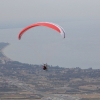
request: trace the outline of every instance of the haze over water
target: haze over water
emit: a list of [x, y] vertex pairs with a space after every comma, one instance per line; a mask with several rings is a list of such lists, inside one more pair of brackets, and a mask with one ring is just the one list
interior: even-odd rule
[[[54, 66], [67, 67], [71, 68], [73, 67], [88, 68], [92, 67], [93, 68], [99, 68], [100, 64], [100, 55], [99, 50], [100, 52], [100, 46], [99, 48], [100, 41], [99, 36], [100, 38], [99, 29], [99, 21], [97, 26], [95, 26], [94, 22], [90, 21], [67, 21], [63, 22], [55, 22], [60, 25], [65, 29], [66, 33], [66, 37], [67, 38], [63, 39], [60, 34], [53, 30], [45, 27], [37, 27], [28, 31], [23, 35], [21, 40], [18, 40], [18, 34], [21, 30], [23, 28], [16, 28], [0, 29], [0, 42], [7, 42], [11, 44], [4, 50], [5, 55], [13, 60], [18, 61], [25, 63], [34, 64], [40, 64], [47, 63]], [[73, 28], [71, 27], [74, 25], [75, 25]], [[96, 34], [95, 31], [98, 31]], [[91, 31], [90, 29], [91, 27]]]
[[[55, 66], [57, 65], [61, 67], [69, 67], [69, 68], [73, 67], [88, 68], [92, 67], [93, 68], [100, 68], [100, 0], [58, 0], [60, 1], [48, 0], [41, 1], [35, 0], [26, 0], [22, 1], [14, 0], [9, 0], [9, 2], [2, 0], [0, 3], [1, 4], [0, 9], [0, 42], [7, 42], [11, 44], [4, 50], [4, 51], [7, 56], [12, 59], [18, 61], [25, 63], [34, 64], [41, 64], [46, 62], [51, 65]], [[56, 32], [55, 31], [48, 28], [40, 27], [31, 30], [25, 33], [25, 34], [19, 42], [18, 37], [18, 33], [26, 26], [40, 21], [46, 21], [56, 23], [63, 27], [66, 33], [66, 38], [64, 39]], [[47, 57], [45, 55], [49, 54]], [[51, 53], [47, 53], [47, 51], [49, 52]]]

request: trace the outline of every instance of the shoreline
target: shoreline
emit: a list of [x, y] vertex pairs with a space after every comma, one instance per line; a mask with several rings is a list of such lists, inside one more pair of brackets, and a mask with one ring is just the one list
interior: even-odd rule
[[[4, 59], [4, 56], [7, 60], [12, 61], [13, 61], [13, 60], [6, 56], [4, 52], [4, 50], [11, 44], [8, 43], [7, 45], [3, 47], [0, 51], [2, 54]], [[2, 58], [2, 57], [1, 56], [1, 58]]]

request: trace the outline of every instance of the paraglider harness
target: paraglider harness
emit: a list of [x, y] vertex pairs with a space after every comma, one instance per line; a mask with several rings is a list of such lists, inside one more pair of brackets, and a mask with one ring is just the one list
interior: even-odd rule
[[43, 70], [47, 70], [47, 64], [44, 64], [43, 66]]

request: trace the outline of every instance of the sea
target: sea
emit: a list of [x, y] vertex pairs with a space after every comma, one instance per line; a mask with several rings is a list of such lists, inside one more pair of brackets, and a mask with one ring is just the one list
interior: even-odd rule
[[39, 65], [46, 63], [50, 64], [48, 65], [58, 66], [59, 64], [63, 66], [61, 63], [63, 62], [62, 60], [62, 56], [65, 56], [64, 51], [65, 53], [64, 47], [65, 43], [64, 45], [65, 39], [63, 39], [61, 35], [53, 30], [49, 29], [45, 29], [43, 26], [42, 28], [38, 28], [32, 29], [28, 31], [23, 35], [21, 40], [18, 40], [18, 35], [21, 30], [21, 28], [5, 29], [0, 29], [0, 42], [9, 43], [9, 44], [3, 51], [4, 54], [9, 58], [15, 61], [18, 61], [23, 63], [34, 64], [41, 64]]
[[0, 42], [2, 42], [9, 43], [9, 47], [8, 45], [4, 50], [4, 54], [9, 58], [15, 61], [18, 61], [24, 63], [32, 64], [36, 64], [40, 65], [46, 63], [49, 65], [62, 67], [69, 68], [74, 68], [79, 67], [84, 69], [89, 68], [93, 68], [97, 69], [100, 68], [100, 30], [99, 26], [100, 22], [99, 21], [83, 20], [68, 20], [64, 21], [58, 22], [59, 25], [63, 27], [65, 31], [66, 37], [64, 40], [61, 35], [55, 31], [49, 28], [43, 27], [36, 27], [29, 30], [24, 33], [21, 39], [22, 40], [18, 40], [18, 35], [20, 32], [25, 26], [19, 27], [6, 27], [0, 28]]

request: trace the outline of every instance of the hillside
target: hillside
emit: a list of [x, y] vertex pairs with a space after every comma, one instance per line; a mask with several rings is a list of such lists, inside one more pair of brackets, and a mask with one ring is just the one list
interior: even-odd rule
[[[95, 69], [89, 68], [89, 69], [73, 68], [61, 68], [58, 66], [48, 66], [48, 71], [43, 71], [41, 65], [34, 65], [22, 63], [15, 61], [13, 61], [6, 57], [2, 52], [3, 48], [10, 44], [6, 43], [0, 43], [0, 98], [4, 99], [8, 98], [11, 99], [11, 96], [14, 100], [15, 98], [22, 99], [34, 99], [32, 98], [36, 99], [36, 98], [40, 99], [48, 95], [49, 94], [58, 94], [71, 95], [77, 98], [77, 100], [79, 96], [80, 100], [100, 100], [100, 69]], [[74, 100], [76, 99], [72, 99], [70, 100]], [[9, 95], [10, 93], [10, 97]]]

